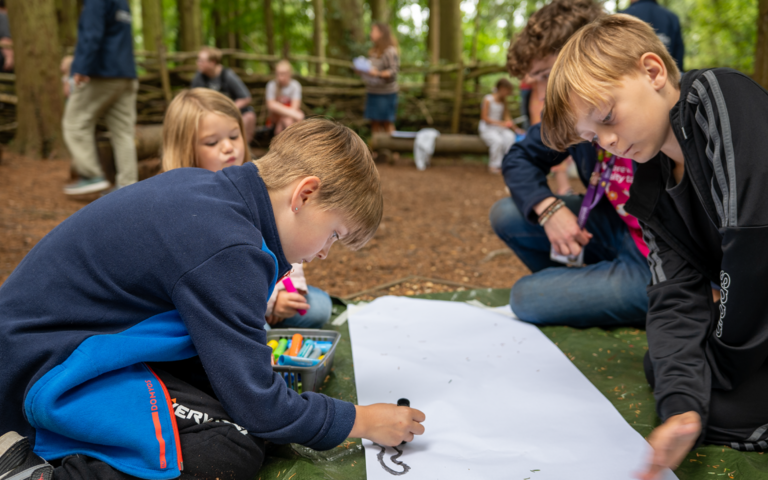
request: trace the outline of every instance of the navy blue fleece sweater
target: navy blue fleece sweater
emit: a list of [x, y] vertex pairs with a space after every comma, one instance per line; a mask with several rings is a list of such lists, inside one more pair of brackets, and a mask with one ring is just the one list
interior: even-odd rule
[[56, 227], [32, 249], [0, 289], [0, 434], [13, 430], [34, 437], [35, 431], [23, 414], [24, 397], [42, 376], [68, 359], [87, 338], [123, 332], [162, 312], [177, 311], [221, 403], [234, 421], [256, 436], [279, 443], [296, 442], [317, 449], [330, 449], [345, 440], [355, 420], [354, 405], [314, 393], [296, 394], [270, 367], [271, 350], [265, 343], [264, 317], [268, 297], [277, 280], [291, 269], [281, 247], [268, 193], [255, 165], [250, 163], [215, 173], [195, 168], [174, 170], [120, 190], [90, 204]]

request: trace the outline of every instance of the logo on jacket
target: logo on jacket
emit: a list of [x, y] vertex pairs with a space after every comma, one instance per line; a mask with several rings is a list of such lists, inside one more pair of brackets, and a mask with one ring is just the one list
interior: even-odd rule
[[124, 23], [131, 24], [132, 20], [132, 17], [130, 12], [123, 10], [117, 10], [115, 17], [116, 21]]
[[211, 422], [216, 423], [223, 423], [232, 425], [240, 433], [244, 435], [248, 435], [248, 431], [244, 428], [236, 424], [225, 419], [220, 419], [209, 417], [207, 413], [194, 410], [180, 404], [178, 404], [175, 398], [172, 401], [172, 407], [176, 416], [180, 419], [192, 420], [197, 424], [202, 424]]
[[721, 337], [723, 328], [723, 321], [726, 315], [726, 305], [728, 298], [728, 289], [730, 285], [730, 279], [729, 275], [725, 272], [721, 270], [720, 277], [721, 284], [720, 297], [720, 303], [719, 307], [720, 313], [720, 318], [717, 327], [716, 331], [716, 335], [719, 339]]

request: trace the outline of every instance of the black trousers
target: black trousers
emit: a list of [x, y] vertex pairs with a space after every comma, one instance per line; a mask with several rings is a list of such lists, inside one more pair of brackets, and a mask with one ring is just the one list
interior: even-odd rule
[[[198, 361], [193, 360], [171, 364], [153, 364], [153, 369], [165, 384], [170, 396], [174, 400], [174, 409], [179, 432], [183, 461], [182, 479], [202, 478], [209, 479], [255, 479], [265, 457], [265, 446], [263, 441], [251, 435], [241, 427], [235, 424], [215, 397]], [[102, 461], [82, 455], [73, 455], [61, 459], [54, 471], [54, 480], [121, 480], [137, 478], [118, 471]], [[183, 381], [166, 371], [173, 371], [191, 382]]]
[[[710, 399], [709, 416], [704, 434], [704, 444], [727, 445], [736, 450], [749, 451], [768, 451], [768, 410], [765, 400], [768, 395], [768, 364], [765, 364], [750, 377], [736, 388], [730, 391], [712, 389]], [[653, 389], [655, 384], [655, 376], [648, 352], [644, 358], [644, 368], [647, 380]]]

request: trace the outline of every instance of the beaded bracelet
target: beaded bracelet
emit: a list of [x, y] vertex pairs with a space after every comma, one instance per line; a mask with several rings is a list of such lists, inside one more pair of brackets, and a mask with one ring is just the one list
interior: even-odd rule
[[538, 221], [539, 225], [542, 226], [551, 218], [553, 214], [566, 205], [563, 200], [558, 199], [547, 207], [543, 213], [539, 216]]

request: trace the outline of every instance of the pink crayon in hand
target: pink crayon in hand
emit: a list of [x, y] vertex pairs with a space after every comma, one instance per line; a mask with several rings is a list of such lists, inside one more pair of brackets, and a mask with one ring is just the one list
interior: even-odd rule
[[[282, 281], [287, 292], [292, 293], [297, 293], [297, 291], [292, 282], [290, 278], [291, 277], [287, 277], [282, 280]], [[301, 316], [305, 315], [307, 311], [302, 309], [298, 309], [297, 311]]]

